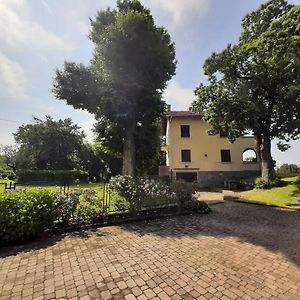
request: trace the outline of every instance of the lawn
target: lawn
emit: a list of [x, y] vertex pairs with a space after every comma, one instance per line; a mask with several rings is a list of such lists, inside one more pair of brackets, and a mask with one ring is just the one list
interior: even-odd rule
[[[109, 211], [113, 212], [117, 210], [117, 208], [115, 205], [116, 201], [123, 198], [117, 193], [113, 191], [103, 190], [106, 188], [104, 183], [92, 183], [88, 184], [80, 184], [76, 185], [76, 184], [70, 186], [69, 190], [63, 190], [63, 187], [59, 186], [51, 185], [16, 185], [16, 191], [39, 189], [44, 189], [59, 193], [70, 192], [77, 190], [82, 191], [91, 191], [91, 190], [96, 192], [96, 196], [100, 201], [104, 201], [106, 206], [109, 207]], [[163, 206], [171, 206], [178, 202], [170, 201], [166, 198], [159, 198], [157, 199], [144, 199], [142, 207], [145, 208], [151, 208]], [[4, 192], [4, 183], [8, 183], [11, 181], [7, 180], [1, 179], [0, 192]]]
[[[66, 192], [70, 192], [76, 190], [82, 191], [87, 190], [91, 190], [95, 191], [98, 199], [103, 199], [104, 197], [104, 183], [92, 183], [88, 184], [85, 184], [71, 185], [69, 191], [67, 189]], [[62, 193], [63, 192], [63, 187], [52, 185], [39, 185], [41, 186], [33, 185], [17, 185], [16, 190], [19, 191], [24, 190], [41, 189], [52, 190], [50, 191]], [[110, 192], [108, 197], [106, 193], [106, 202], [112, 212], [114, 209], [114, 204], [116, 200], [116, 199], [120, 197], [119, 195], [113, 192]], [[10, 181], [11, 180], [0, 179], [0, 193], [5, 191], [4, 190], [4, 183], [9, 183]]]
[[244, 192], [240, 192], [239, 195], [241, 201], [245, 200], [246, 202], [263, 204], [268, 205], [298, 209], [300, 210], [300, 194], [297, 190], [296, 185], [295, 187], [294, 182], [298, 177], [289, 177], [291, 178], [286, 178], [282, 179], [288, 184], [283, 187], [278, 187], [266, 190], [256, 189], [249, 191]]

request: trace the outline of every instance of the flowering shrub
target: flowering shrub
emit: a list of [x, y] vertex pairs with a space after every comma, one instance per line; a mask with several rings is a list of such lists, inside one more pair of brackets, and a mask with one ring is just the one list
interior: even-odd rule
[[193, 196], [195, 192], [195, 190], [193, 184], [180, 181], [176, 181], [171, 184], [171, 188], [174, 194], [176, 195], [178, 203], [182, 206], [192, 201], [193, 201]]
[[115, 207], [123, 210], [129, 210], [132, 212], [136, 212], [144, 207], [154, 207], [174, 203], [176, 203], [176, 196], [167, 185], [157, 181], [143, 178], [137, 180], [130, 176], [116, 176], [111, 179], [110, 184], [111, 189], [117, 192], [123, 199], [117, 199], [115, 203]]
[[92, 190], [86, 190], [80, 195], [79, 200], [79, 202], [77, 206], [75, 211], [74, 218], [77, 223], [88, 222], [96, 222], [101, 220], [104, 212], [103, 206], [103, 202], [97, 196], [97, 195], [96, 191]]
[[79, 203], [79, 198], [80, 192], [76, 191], [75, 191], [66, 195], [60, 194], [56, 194], [56, 202], [55, 200], [56, 207], [58, 214], [58, 222], [63, 224], [65, 225], [69, 223], [74, 216], [77, 206]]

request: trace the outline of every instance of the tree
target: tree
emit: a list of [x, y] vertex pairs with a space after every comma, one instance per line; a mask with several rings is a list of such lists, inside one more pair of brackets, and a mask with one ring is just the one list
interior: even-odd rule
[[[161, 159], [160, 142], [160, 124], [149, 121], [144, 118], [142, 123], [138, 122], [136, 125], [134, 138], [135, 140], [136, 148], [139, 149], [136, 153], [136, 165], [135, 172], [137, 176], [149, 175], [153, 175], [157, 174], [158, 166], [162, 163]], [[96, 138], [98, 147], [101, 147], [101, 152], [99, 152], [106, 164], [112, 175], [120, 174], [122, 167], [122, 151], [123, 129], [117, 123], [113, 124], [103, 117], [96, 123], [94, 132], [95, 132], [97, 136]]]
[[146, 120], [151, 124], [155, 124], [164, 111], [164, 104], [161, 99], [161, 95], [166, 83], [175, 73], [176, 66], [174, 45], [165, 29], [156, 26], [149, 10], [143, 7], [138, 0], [118, 0], [116, 10], [108, 9], [97, 13], [96, 19], [91, 21], [90, 39], [94, 43], [95, 47], [93, 58], [88, 66], [66, 62], [63, 69], [56, 72], [53, 90], [56, 98], [64, 100], [75, 108], [85, 109], [94, 114], [100, 121], [104, 118], [112, 127], [117, 128], [122, 137], [122, 154], [123, 158], [122, 169], [123, 174], [134, 175], [136, 156], [136, 142], [135, 138], [138, 124], [143, 128]]
[[298, 166], [295, 164], [287, 164], [287, 163], [282, 165], [278, 168], [277, 169], [277, 173], [281, 175], [287, 176], [288, 175], [299, 174], [300, 172], [300, 166]]
[[208, 85], [201, 84], [195, 91], [198, 98], [193, 104], [194, 111], [203, 111], [205, 119], [211, 126], [208, 134], [217, 134], [222, 130], [228, 132], [229, 139], [233, 142], [236, 138], [248, 131], [253, 132], [256, 142], [256, 146], [262, 169], [262, 177], [267, 180], [275, 178], [274, 164], [271, 153], [271, 139], [278, 138], [283, 141], [279, 145], [279, 149], [284, 150], [288, 147], [285, 143], [292, 139], [299, 138], [300, 132], [300, 5], [290, 5], [284, 0], [271, 0], [262, 5], [255, 11], [247, 15], [242, 22], [243, 30], [237, 45], [230, 45], [220, 53], [214, 53], [205, 61], [204, 70], [209, 80]]
[[46, 116], [46, 120], [43, 121], [34, 117], [34, 123], [20, 126], [14, 136], [19, 148], [17, 155], [17, 163], [19, 167], [33, 169], [49, 169], [56, 170], [81, 168], [82, 164], [81, 156], [85, 148], [84, 141], [84, 133], [80, 131], [80, 127], [73, 123], [69, 118], [62, 120], [54, 121], [50, 116]]
[[15, 145], [8, 145], [0, 147], [1, 154], [3, 154], [0, 157], [1, 158], [1, 162], [3, 163], [15, 173], [17, 169], [17, 159], [18, 147]]

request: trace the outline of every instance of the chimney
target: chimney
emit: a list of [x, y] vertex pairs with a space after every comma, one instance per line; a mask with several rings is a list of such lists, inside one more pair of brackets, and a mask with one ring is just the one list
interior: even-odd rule
[[167, 104], [167, 112], [170, 112], [171, 110], [171, 105], [169, 104]]
[[189, 110], [191, 113], [192, 111], [192, 107], [190, 105]]

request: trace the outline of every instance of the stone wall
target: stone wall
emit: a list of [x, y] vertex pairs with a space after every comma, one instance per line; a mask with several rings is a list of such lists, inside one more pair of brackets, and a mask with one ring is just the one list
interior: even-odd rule
[[218, 186], [223, 187], [224, 181], [231, 180], [239, 180], [256, 177], [260, 176], [260, 171], [230, 171], [226, 172], [204, 171], [199, 171], [197, 175], [197, 180], [200, 187], [211, 187]]

